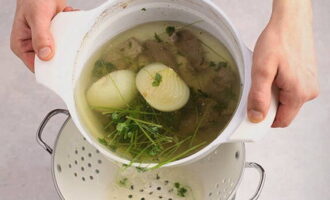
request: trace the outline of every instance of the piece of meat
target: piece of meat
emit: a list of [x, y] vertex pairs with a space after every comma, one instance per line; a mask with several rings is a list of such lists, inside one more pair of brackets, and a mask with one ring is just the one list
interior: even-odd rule
[[204, 89], [205, 92], [209, 94], [213, 97], [218, 100], [228, 99], [232, 99], [232, 95], [237, 91], [239, 86], [239, 82], [238, 78], [234, 73], [230, 67], [225, 67], [227, 68], [222, 68], [217, 72], [213, 74], [216, 75], [212, 77], [208, 80]]
[[105, 57], [104, 60], [111, 63], [116, 66], [117, 69], [126, 69], [130, 67], [135, 63], [135, 61], [142, 52], [143, 51], [143, 47], [140, 43], [136, 38], [132, 37], [117, 46], [115, 50], [111, 50]]
[[205, 62], [204, 54], [203, 49], [201, 43], [197, 37], [190, 31], [185, 29], [179, 31], [174, 34], [173, 33], [172, 40], [173, 40], [176, 47], [178, 48], [179, 52], [187, 58], [189, 62], [191, 67], [196, 71], [202, 71], [208, 67], [204, 62]]
[[144, 44], [144, 50], [143, 54], [151, 58], [153, 62], [159, 62], [164, 64], [170, 67], [175, 68], [177, 63], [176, 64], [176, 59], [174, 55], [172, 53], [169, 46], [165, 43], [163, 42], [158, 42], [154, 40], [146, 40]]

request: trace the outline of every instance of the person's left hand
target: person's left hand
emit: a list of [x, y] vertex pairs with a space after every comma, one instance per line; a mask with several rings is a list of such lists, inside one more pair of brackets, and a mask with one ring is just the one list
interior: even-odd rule
[[259, 38], [255, 48], [253, 59], [252, 78], [252, 87], [250, 91], [248, 106], [248, 115], [251, 121], [257, 123], [261, 121], [266, 117], [271, 101], [271, 88], [273, 84], [279, 88], [279, 105], [274, 123], [271, 127], [288, 127], [293, 120], [304, 103], [317, 97], [319, 93], [319, 88], [317, 74], [313, 35], [312, 30], [312, 23], [310, 15], [299, 15], [298, 13], [294, 19], [291, 12], [287, 16], [282, 9], [278, 13], [274, 12], [271, 20]]

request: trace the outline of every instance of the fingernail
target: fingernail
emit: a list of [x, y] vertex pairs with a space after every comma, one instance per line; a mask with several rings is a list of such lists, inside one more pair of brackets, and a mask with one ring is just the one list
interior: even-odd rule
[[42, 59], [46, 59], [49, 58], [50, 54], [51, 56], [51, 48], [49, 47], [45, 47], [41, 48], [38, 52], [38, 57]]
[[261, 112], [251, 109], [253, 110], [249, 110], [248, 112], [248, 116], [251, 122], [256, 123], [257, 123], [261, 122], [264, 118], [263, 114]]

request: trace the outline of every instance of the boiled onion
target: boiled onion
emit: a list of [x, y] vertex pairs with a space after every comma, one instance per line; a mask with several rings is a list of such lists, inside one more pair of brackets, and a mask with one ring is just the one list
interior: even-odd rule
[[135, 73], [129, 70], [118, 70], [107, 75], [101, 78], [97, 81], [88, 89], [86, 97], [89, 105], [93, 107], [97, 110], [102, 110], [102, 108], [116, 109], [120, 109], [126, 107], [135, 97], [137, 93], [135, 82], [135, 77], [136, 79]]
[[169, 112], [173, 111], [178, 110], [184, 106], [188, 102], [190, 94], [190, 90], [186, 84], [173, 69], [163, 64], [159, 63], [152, 63], [141, 69], [137, 75], [136, 80], [136, 85], [138, 90], [148, 103], [154, 108], [160, 111]]

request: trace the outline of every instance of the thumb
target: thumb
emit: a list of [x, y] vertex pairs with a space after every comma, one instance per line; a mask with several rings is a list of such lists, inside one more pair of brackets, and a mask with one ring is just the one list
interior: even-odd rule
[[277, 62], [273, 59], [265, 59], [256, 55], [255, 57], [259, 57], [257, 61], [255, 58], [252, 70], [252, 84], [249, 95], [248, 102], [248, 116], [251, 122], [256, 123], [263, 121], [266, 116], [270, 106], [271, 98], [271, 92], [272, 84], [275, 78], [277, 69]]
[[54, 55], [54, 41], [52, 35], [50, 31], [51, 18], [49, 18], [45, 16], [40, 16], [32, 20], [31, 25], [30, 23], [32, 34], [32, 38], [33, 48], [39, 59], [46, 61], [50, 60]]

